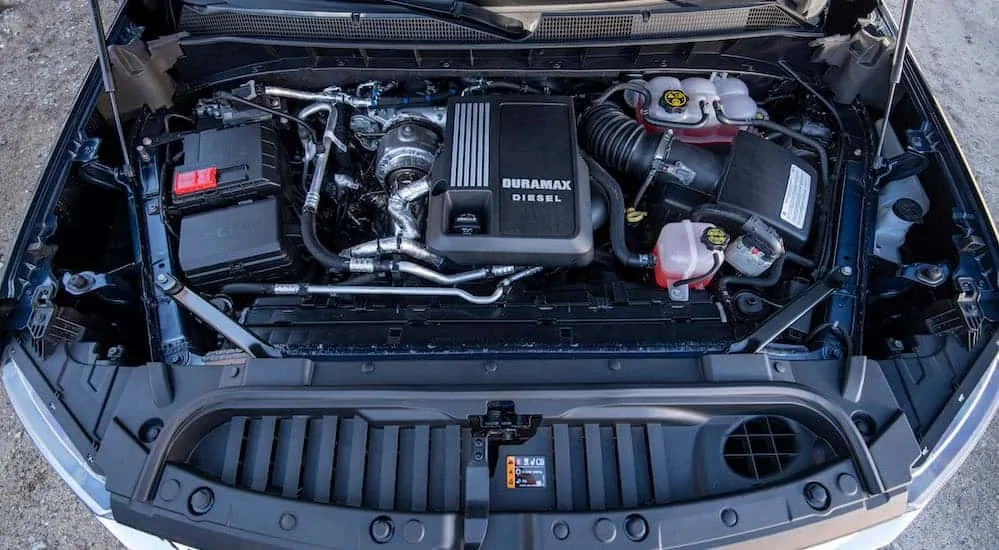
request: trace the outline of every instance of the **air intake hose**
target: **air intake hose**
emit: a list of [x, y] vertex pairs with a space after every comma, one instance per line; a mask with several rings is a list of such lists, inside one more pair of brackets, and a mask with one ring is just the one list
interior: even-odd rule
[[640, 182], [646, 179], [652, 169], [658, 151], [666, 165], [681, 165], [678, 170], [661, 172], [655, 176], [655, 184], [664, 182], [681, 185], [709, 195], [713, 194], [716, 189], [724, 167], [723, 160], [708, 150], [666, 137], [666, 144], [662, 134], [649, 132], [640, 124], [614, 104], [605, 102], [594, 105], [585, 111], [579, 120], [579, 130], [582, 147], [604, 166], [628, 176], [633, 180]]

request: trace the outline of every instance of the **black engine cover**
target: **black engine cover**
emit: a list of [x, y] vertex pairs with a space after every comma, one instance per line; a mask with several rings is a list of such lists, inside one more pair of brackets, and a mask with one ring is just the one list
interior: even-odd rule
[[571, 99], [563, 97], [497, 96], [493, 97], [455, 98], [449, 104], [445, 145], [433, 169], [434, 192], [429, 205], [426, 239], [431, 250], [461, 264], [572, 266], [587, 265], [593, 258], [593, 248], [588, 173], [577, 149], [575, 118]]

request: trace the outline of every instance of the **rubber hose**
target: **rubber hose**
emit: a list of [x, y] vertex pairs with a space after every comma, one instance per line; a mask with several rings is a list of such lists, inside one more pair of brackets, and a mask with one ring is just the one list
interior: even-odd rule
[[676, 281], [671, 285], [674, 289], [685, 285], [693, 285], [709, 279], [715, 275], [722, 265], [721, 254], [717, 253], [713, 253], [713, 264], [711, 269], [705, 274], [689, 278]]
[[[601, 103], [591, 107], [580, 117], [579, 130], [583, 148], [600, 162], [609, 168], [627, 175], [635, 181], [644, 181], [652, 168], [657, 149], [664, 136], [660, 133], [648, 132], [643, 126], [622, 111], [620, 107], [610, 103]], [[706, 149], [675, 140], [666, 148], [664, 162], [673, 163], [679, 162], [694, 172], [694, 180], [686, 184], [665, 172], [656, 175], [655, 182], [666, 182], [678, 184], [711, 195], [716, 189], [725, 166], [719, 157]]]
[[766, 277], [756, 277], [728, 276], [720, 278], [718, 288], [723, 294], [728, 286], [749, 286], [759, 288], [767, 288], [776, 285], [779, 281], [783, 272], [784, 265], [787, 258], [785, 254], [776, 259], [768, 271]]
[[752, 126], [769, 130], [785, 135], [806, 145], [815, 151], [819, 157], [820, 163], [820, 167], [821, 181], [824, 187], [829, 181], [829, 165], [828, 156], [824, 146], [818, 142], [806, 136], [787, 127], [769, 120], [757, 119], [732, 119], [726, 116], [723, 111], [720, 104], [716, 102], [714, 105], [715, 114], [719, 122], [729, 125], [746, 126]]
[[[336, 124], [333, 130], [335, 137], [343, 144], [350, 144], [350, 121], [352, 116], [353, 108], [348, 104], [337, 104], [333, 107], [337, 112]], [[337, 147], [332, 147], [333, 152], [332, 159], [336, 168], [336, 173], [351, 173], [351, 155], [349, 149], [345, 151]]]
[[624, 197], [619, 185], [614, 179], [601, 165], [588, 155], [583, 154], [584, 159], [589, 167], [592, 180], [600, 187], [607, 199], [610, 219], [610, 235], [612, 250], [620, 262], [627, 267], [644, 269], [654, 267], [655, 259], [653, 255], [632, 253], [628, 248], [625, 233], [626, 222]]
[[273, 285], [261, 283], [231, 283], [222, 286], [220, 293], [230, 295], [268, 295], [273, 293]]
[[316, 214], [310, 209], [306, 209], [302, 212], [301, 221], [301, 231], [303, 243], [310, 254], [323, 266], [330, 271], [336, 273], [341, 274], [349, 271], [349, 260], [339, 256], [328, 250], [318, 239]]
[[594, 231], [598, 230], [607, 222], [608, 214], [607, 201], [603, 194], [597, 188], [595, 193], [591, 187], [591, 224]]
[[316, 132], [307, 122], [302, 119], [288, 113], [262, 105], [253, 102], [224, 91], [219, 91], [215, 93], [215, 97], [228, 100], [234, 102], [259, 110], [277, 117], [286, 119], [294, 122], [306, 131], [314, 143], [318, 142]]

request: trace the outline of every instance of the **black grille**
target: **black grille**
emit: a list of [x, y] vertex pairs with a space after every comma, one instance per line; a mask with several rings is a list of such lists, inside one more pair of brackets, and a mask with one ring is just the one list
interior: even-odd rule
[[769, 416], [763, 416], [744, 421], [729, 434], [724, 445], [724, 456], [726, 464], [736, 473], [744, 477], [761, 480], [784, 472], [799, 453], [798, 434], [784, 418]]
[[[376, 14], [354, 17], [349, 14], [264, 14], [231, 10], [205, 10], [185, 7], [181, 14], [180, 29], [194, 35], [261, 36], [292, 39], [333, 41], [344, 40], [395, 42], [411, 41], [453, 43], [471, 42], [486, 43], [500, 41], [496, 37], [450, 23], [407, 14], [394, 15]], [[553, 14], [543, 16], [527, 42], [568, 42], [592, 39], [621, 39], [689, 36], [709, 33], [759, 31], [769, 29], [795, 29], [808, 30], [807, 26], [777, 5], [757, 6], [654, 14], [646, 19], [640, 14], [594, 15], [575, 15]]]
[[187, 461], [190, 466], [231, 486], [293, 499], [383, 510], [405, 510], [415, 512], [455, 512], [460, 506], [459, 476], [440, 472], [460, 472], [461, 434], [459, 426], [373, 426], [360, 417], [316, 416], [235, 417], [202, 440]]

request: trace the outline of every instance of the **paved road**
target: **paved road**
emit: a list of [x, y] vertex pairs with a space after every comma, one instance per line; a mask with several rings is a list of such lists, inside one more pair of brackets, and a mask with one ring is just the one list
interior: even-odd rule
[[[0, 0], [0, 206], [0, 251], [8, 247], [46, 159], [48, 150], [70, 107], [79, 81], [92, 60], [86, 0]], [[995, 93], [999, 88], [999, 46], [999, 3], [980, 0], [918, 0], [913, 47], [943, 107], [948, 114], [994, 210], [999, 213], [999, 160], [991, 153], [999, 143], [995, 136], [999, 113]], [[0, 548], [113, 548], [115, 543], [41, 460], [17, 421], [5, 397], [0, 397]], [[946, 489], [896, 544], [905, 549], [996, 548], [999, 532], [993, 508], [999, 501], [999, 424], [994, 424], [989, 434]], [[111, 0], [101, 0], [109, 14], [115, 3]]]

